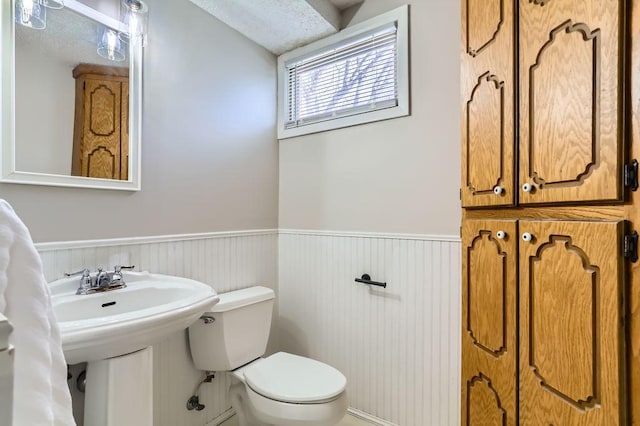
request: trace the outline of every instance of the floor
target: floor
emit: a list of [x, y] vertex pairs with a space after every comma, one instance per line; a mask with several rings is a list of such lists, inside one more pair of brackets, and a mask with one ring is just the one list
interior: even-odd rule
[[[371, 426], [371, 423], [365, 421], [355, 417], [347, 414], [341, 422], [336, 426]], [[219, 425], [221, 426], [238, 426], [237, 416], [234, 416]]]

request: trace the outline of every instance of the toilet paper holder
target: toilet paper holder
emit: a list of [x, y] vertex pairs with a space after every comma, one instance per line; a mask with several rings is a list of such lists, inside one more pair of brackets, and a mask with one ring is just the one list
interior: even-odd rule
[[377, 286], [381, 287], [386, 288], [387, 284], [388, 283], [384, 282], [372, 281], [370, 275], [365, 273], [360, 277], [362, 278], [355, 278], [355, 282], [357, 282], [369, 285]]

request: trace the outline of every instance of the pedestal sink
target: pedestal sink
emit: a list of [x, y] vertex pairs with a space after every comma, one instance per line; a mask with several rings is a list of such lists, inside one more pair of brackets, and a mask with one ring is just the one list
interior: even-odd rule
[[60, 326], [63, 350], [68, 364], [88, 362], [85, 402], [85, 426], [134, 426], [152, 425], [152, 361], [151, 346], [171, 333], [185, 329], [219, 301], [216, 292], [208, 285], [189, 279], [145, 272], [124, 272], [123, 277], [127, 287], [111, 291], [84, 295], [75, 295], [79, 282], [77, 277], [66, 278], [51, 283], [52, 303]]

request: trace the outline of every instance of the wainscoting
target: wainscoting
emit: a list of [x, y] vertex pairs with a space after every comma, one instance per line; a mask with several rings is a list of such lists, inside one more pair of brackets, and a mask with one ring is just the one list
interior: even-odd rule
[[[67, 272], [84, 268], [111, 267], [116, 264], [136, 264], [136, 269], [191, 278], [210, 284], [220, 293], [259, 284], [274, 288], [279, 295], [269, 351], [284, 350], [312, 357], [336, 366], [348, 377], [350, 405], [357, 412], [370, 414], [372, 423], [406, 426], [451, 426], [459, 424], [460, 318], [460, 243], [457, 237], [341, 233], [288, 230], [266, 230], [162, 237], [38, 244], [47, 280], [55, 280]], [[192, 365], [185, 333], [180, 332], [154, 346], [154, 426], [198, 426], [214, 424], [228, 416], [227, 381], [222, 375], [201, 387], [200, 398], [207, 408], [200, 412], [186, 411], [185, 404], [202, 375]], [[365, 272], [374, 279], [388, 282], [387, 289], [373, 288], [353, 281]], [[80, 365], [72, 370], [76, 374], [82, 370]]]
[[[460, 339], [461, 319], [460, 296], [460, 243], [457, 237], [407, 235], [359, 234], [281, 230], [279, 239], [280, 343], [283, 350], [312, 357], [335, 366], [347, 376], [350, 406], [356, 409], [401, 426], [451, 426], [460, 424]], [[387, 288], [370, 287], [353, 281], [364, 273], [370, 274], [372, 279], [387, 282]]]
[[[126, 265], [135, 264], [137, 270], [146, 270], [157, 273], [187, 277], [209, 284], [220, 293], [260, 284], [277, 289], [277, 230], [264, 230], [161, 237], [37, 244], [43, 263], [46, 279], [50, 281], [62, 277], [64, 272], [73, 272], [86, 267], [95, 270], [98, 266], [111, 269], [116, 264]], [[221, 374], [210, 384], [204, 384], [201, 389], [200, 400], [206, 407], [202, 412], [186, 411], [185, 404], [203, 375], [192, 366], [186, 334], [181, 332], [170, 336], [165, 340], [154, 346], [154, 426], [202, 426], [231, 408], [227, 396], [228, 382]], [[278, 347], [276, 319], [270, 343], [270, 350]], [[77, 418], [82, 419], [82, 404], [74, 404]], [[81, 399], [82, 395], [74, 391], [74, 403]], [[72, 370], [76, 375], [83, 369], [80, 365]]]

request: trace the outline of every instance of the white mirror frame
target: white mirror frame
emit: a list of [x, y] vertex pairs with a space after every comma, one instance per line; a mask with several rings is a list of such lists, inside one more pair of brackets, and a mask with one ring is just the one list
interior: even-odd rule
[[[141, 128], [142, 106], [142, 47], [140, 43], [130, 46], [130, 62], [129, 137], [130, 141], [129, 162], [129, 180], [113, 180], [20, 171], [16, 170], [15, 149], [15, 31], [14, 13], [15, 0], [0, 0], [0, 51], [1, 55], [0, 76], [0, 98], [1, 102], [0, 127], [0, 182], [9, 183], [118, 190], [137, 191], [141, 190]], [[65, 6], [84, 16], [121, 32], [128, 32], [127, 27], [122, 23], [91, 8], [75, 0], [65, 0]]]

